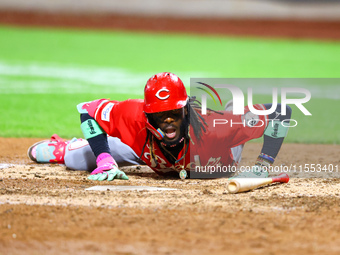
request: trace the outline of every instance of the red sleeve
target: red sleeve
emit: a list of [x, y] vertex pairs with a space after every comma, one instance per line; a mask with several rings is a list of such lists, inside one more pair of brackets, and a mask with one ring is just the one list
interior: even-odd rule
[[[238, 145], [242, 144], [250, 140], [258, 138], [262, 136], [266, 127], [267, 127], [268, 117], [265, 115], [257, 115], [250, 112], [248, 107], [245, 107], [245, 114], [241, 115], [233, 115], [231, 111], [225, 111], [223, 115], [213, 114], [208, 117], [208, 120], [210, 137], [215, 136], [217, 140], [223, 142], [226, 146], [230, 147], [234, 147]], [[254, 105], [255, 109], [261, 110], [265, 109], [263, 105], [258, 104]]]
[[146, 134], [145, 125], [146, 118], [143, 111], [143, 100], [135, 99], [130, 99], [123, 101], [102, 101], [98, 106], [94, 118], [107, 134], [113, 137], [117, 137], [121, 139], [121, 141], [130, 146], [138, 154], [141, 150], [146, 138]]

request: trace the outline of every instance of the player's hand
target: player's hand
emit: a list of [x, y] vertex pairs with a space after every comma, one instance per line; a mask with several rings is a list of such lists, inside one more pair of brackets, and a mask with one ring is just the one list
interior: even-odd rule
[[102, 172], [92, 173], [96, 171], [93, 171], [89, 177], [88, 175], [88, 179], [92, 180], [103, 181], [105, 180], [110, 181], [117, 179], [127, 180], [129, 179], [125, 173], [123, 171], [119, 170], [117, 166], [113, 165], [112, 167], [113, 167], [112, 169], [103, 171]]
[[98, 167], [94, 170], [88, 178], [88, 179], [93, 180], [103, 181], [104, 180], [111, 181], [114, 179], [119, 179], [128, 180], [128, 178], [124, 172], [120, 170], [119, 169], [117, 164], [110, 154], [106, 153], [102, 153], [97, 157], [97, 161], [96, 162]]
[[234, 176], [228, 179], [231, 180], [237, 178], [267, 178], [268, 176], [268, 172], [266, 168], [261, 167], [257, 165], [253, 166], [251, 167], [253, 168], [247, 169], [243, 169], [245, 170], [241, 172]]

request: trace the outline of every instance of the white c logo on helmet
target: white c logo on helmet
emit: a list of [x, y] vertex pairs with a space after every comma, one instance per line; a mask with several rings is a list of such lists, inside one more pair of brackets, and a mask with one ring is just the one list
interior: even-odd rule
[[165, 96], [161, 97], [160, 94], [160, 93], [164, 91], [165, 92], [169, 92], [167, 93], [171, 92], [167, 89], [165, 88], [160, 89], [158, 92], [157, 92], [155, 96], [159, 99], [162, 100], [164, 100], [170, 97], [169, 93], [167, 96]]

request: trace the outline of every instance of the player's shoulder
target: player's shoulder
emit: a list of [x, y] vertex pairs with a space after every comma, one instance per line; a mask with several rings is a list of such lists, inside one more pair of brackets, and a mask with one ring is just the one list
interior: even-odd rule
[[142, 99], [128, 99], [120, 101], [116, 100], [107, 99], [104, 101], [112, 103], [119, 105], [118, 104], [126, 105], [124, 104], [137, 105], [142, 105], [144, 104], [144, 100]]
[[99, 115], [104, 120], [108, 121], [111, 117], [109, 116], [115, 116], [115, 118], [119, 116], [121, 116], [118, 118], [135, 118], [139, 119], [140, 117], [138, 116], [144, 116], [143, 109], [144, 100], [140, 99], [129, 99], [122, 101], [113, 100], [105, 99], [101, 99], [96, 111], [95, 117], [96, 119]]
[[144, 104], [144, 100], [142, 99], [128, 99], [124, 101], [121, 101], [125, 104], [127, 104], [135, 106], [142, 106], [142, 108]]
[[144, 100], [140, 99], [126, 99], [128, 100], [120, 101], [110, 101], [112, 104], [112, 114], [116, 116], [119, 115], [124, 116], [124, 118], [131, 118], [137, 120], [143, 119], [144, 115], [143, 106], [144, 108]]
[[138, 112], [143, 111], [144, 100], [142, 99], [126, 99], [128, 100], [120, 101], [109, 101], [112, 102], [115, 106], [116, 107], [120, 109], [118, 110], [129, 111]]

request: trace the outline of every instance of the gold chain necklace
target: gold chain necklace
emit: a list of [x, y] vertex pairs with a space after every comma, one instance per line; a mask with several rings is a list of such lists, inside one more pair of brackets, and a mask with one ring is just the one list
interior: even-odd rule
[[[170, 152], [161, 144], [160, 144], [163, 149], [171, 156], [172, 156], [176, 163], [177, 159], [171, 152]], [[183, 171], [185, 168], [185, 153], [184, 151], [183, 164], [184, 165], [179, 164], [181, 167]], [[187, 146], [186, 143], [186, 139], [184, 139], [184, 145], [183, 150], [185, 151], [186, 148], [184, 147]]]

